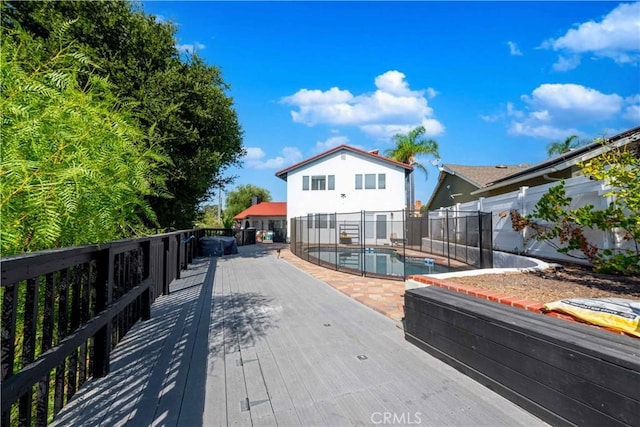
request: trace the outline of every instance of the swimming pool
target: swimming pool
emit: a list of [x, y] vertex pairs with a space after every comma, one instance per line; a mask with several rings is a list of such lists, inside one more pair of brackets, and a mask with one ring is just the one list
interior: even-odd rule
[[321, 262], [336, 265], [339, 270], [356, 270], [367, 274], [387, 276], [402, 278], [410, 275], [442, 273], [451, 271], [448, 267], [437, 264], [430, 266], [426, 264], [425, 259], [430, 259], [423, 257], [413, 257], [403, 256], [393, 249], [379, 248], [364, 248], [364, 254], [362, 249], [358, 249], [338, 248], [337, 253], [335, 248], [327, 247], [322, 248], [309, 248], [307, 251], [309, 257], [318, 258]]

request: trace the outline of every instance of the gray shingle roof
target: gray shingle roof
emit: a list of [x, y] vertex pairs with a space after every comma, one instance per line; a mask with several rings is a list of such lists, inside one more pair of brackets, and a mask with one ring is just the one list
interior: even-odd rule
[[488, 184], [513, 173], [527, 169], [530, 166], [526, 164], [520, 165], [509, 165], [479, 166], [472, 166], [449, 164], [444, 164], [443, 166], [447, 172], [452, 173], [480, 188], [484, 187]]

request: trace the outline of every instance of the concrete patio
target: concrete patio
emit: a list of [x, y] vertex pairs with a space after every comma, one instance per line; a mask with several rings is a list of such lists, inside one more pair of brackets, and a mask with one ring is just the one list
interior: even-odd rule
[[237, 425], [332, 426], [365, 425], [486, 426], [545, 425], [542, 421], [502, 397], [405, 341], [397, 322], [340, 292], [258, 245], [240, 247], [240, 255], [198, 259], [172, 285], [170, 295], [158, 298], [152, 309], [152, 320], [136, 324], [112, 354], [111, 374], [83, 388], [57, 417], [53, 424], [63, 426], [214, 426]]

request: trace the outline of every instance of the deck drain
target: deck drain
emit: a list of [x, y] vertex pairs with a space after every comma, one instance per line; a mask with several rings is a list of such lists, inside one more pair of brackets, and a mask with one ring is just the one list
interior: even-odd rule
[[356, 357], [360, 360], [366, 360], [369, 358], [365, 355], [359, 355]]
[[247, 398], [244, 399], [240, 401], [240, 406], [241, 412], [244, 412], [249, 411], [249, 399]]
[[332, 325], [328, 323], [326, 323], [322, 325], [325, 327], [329, 327]]

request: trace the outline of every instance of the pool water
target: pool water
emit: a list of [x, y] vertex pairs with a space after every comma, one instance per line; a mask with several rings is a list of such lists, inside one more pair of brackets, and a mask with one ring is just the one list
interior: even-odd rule
[[365, 248], [364, 254], [359, 250], [340, 249], [337, 254], [333, 248], [308, 249], [308, 254], [321, 260], [338, 266], [338, 268], [358, 270], [366, 273], [399, 277], [405, 277], [411, 275], [443, 273], [451, 271], [445, 266], [436, 264], [430, 267], [425, 264], [425, 258], [404, 257], [395, 250], [391, 249], [377, 248]]

